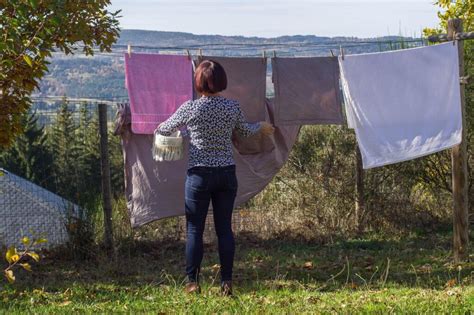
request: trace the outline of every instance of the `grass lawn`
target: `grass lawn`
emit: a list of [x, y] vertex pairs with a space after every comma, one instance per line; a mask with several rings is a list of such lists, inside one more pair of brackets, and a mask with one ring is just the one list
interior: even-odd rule
[[474, 309], [474, 263], [468, 263], [458, 266], [452, 264], [450, 258], [451, 236], [447, 233], [432, 233], [424, 235], [410, 235], [402, 237], [371, 236], [361, 239], [335, 241], [329, 244], [304, 243], [297, 240], [282, 239], [260, 240], [251, 236], [239, 235], [235, 269], [235, 297], [229, 298], [219, 296], [217, 255], [214, 245], [207, 246], [202, 275], [203, 292], [198, 296], [188, 296], [183, 293], [184, 246], [183, 242], [132, 242], [127, 246], [122, 246], [116, 259], [108, 259], [102, 255], [87, 261], [76, 261], [63, 258], [58, 253], [49, 255], [33, 267], [33, 272], [17, 271], [17, 283], [10, 285], [4, 283], [0, 290], [0, 313], [60, 313], [77, 312], [82, 313], [139, 312], [168, 314], [181, 313], [286, 313], [290, 314], [311, 313], [472, 313]]

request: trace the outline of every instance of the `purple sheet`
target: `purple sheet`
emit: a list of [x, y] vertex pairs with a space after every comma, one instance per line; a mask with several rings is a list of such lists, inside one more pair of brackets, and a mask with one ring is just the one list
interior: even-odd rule
[[[171, 162], [157, 162], [153, 161], [151, 152], [153, 136], [131, 133], [130, 122], [130, 112], [128, 106], [123, 105], [119, 109], [117, 117], [115, 134], [121, 135], [125, 169], [127, 205], [132, 227], [138, 227], [162, 218], [184, 215], [184, 188], [187, 166], [187, 149], [183, 160]], [[235, 207], [241, 205], [264, 189], [270, 182], [287, 160], [290, 152], [297, 138], [301, 126], [286, 126], [276, 128], [275, 135], [262, 142], [272, 149], [250, 154], [242, 154], [235, 150], [234, 154], [239, 184]], [[268, 99], [265, 108], [267, 121], [273, 122], [273, 106]], [[261, 148], [262, 138], [257, 136], [251, 143], [256, 149]]]

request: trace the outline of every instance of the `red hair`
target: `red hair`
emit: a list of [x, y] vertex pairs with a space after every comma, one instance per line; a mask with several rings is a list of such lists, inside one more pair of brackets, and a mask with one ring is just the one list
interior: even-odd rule
[[210, 94], [214, 94], [222, 91], [227, 88], [227, 78], [226, 73], [224, 69], [218, 62], [210, 60], [203, 60], [196, 69], [194, 77], [195, 79], [195, 87], [197, 91], [201, 94], [206, 93]]

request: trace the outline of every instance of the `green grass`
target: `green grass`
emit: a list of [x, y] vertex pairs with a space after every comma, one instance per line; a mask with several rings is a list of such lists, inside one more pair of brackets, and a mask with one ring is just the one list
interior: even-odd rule
[[235, 269], [235, 295], [232, 299], [219, 296], [217, 256], [215, 246], [207, 246], [202, 272], [203, 292], [198, 296], [188, 296], [183, 293], [184, 244], [180, 242], [133, 242], [121, 247], [116, 259], [106, 258], [103, 254], [90, 261], [71, 261], [60, 257], [60, 253], [50, 254], [35, 266], [32, 273], [18, 271], [16, 284], [3, 286], [0, 290], [0, 313], [59, 313], [76, 312], [85, 313], [136, 312], [155, 313], [195, 313], [199, 314], [216, 313], [285, 313], [290, 314], [313, 313], [471, 313], [474, 309], [474, 263], [466, 263], [460, 266], [453, 265], [450, 260], [450, 235], [442, 233], [429, 235], [415, 235], [400, 237], [369, 236], [363, 239], [335, 241], [330, 244], [305, 243], [298, 240], [281, 239], [259, 240], [252, 236], [239, 235]]

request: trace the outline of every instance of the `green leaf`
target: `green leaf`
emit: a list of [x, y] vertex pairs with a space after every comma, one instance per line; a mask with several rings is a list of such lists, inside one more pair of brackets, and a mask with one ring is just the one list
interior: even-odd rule
[[38, 7], [38, 1], [36, 0], [29, 0], [30, 5], [35, 9]]
[[56, 26], [60, 25], [61, 19], [57, 16], [55, 16], [51, 18], [51, 23], [55, 26]]
[[31, 67], [33, 67], [33, 62], [30, 56], [26, 55], [23, 55], [23, 58], [27, 64]]

